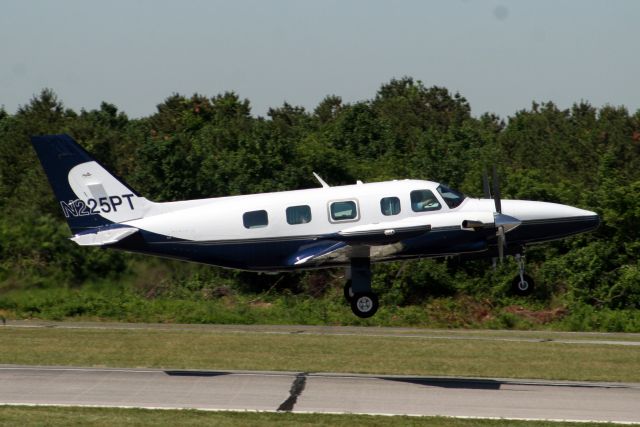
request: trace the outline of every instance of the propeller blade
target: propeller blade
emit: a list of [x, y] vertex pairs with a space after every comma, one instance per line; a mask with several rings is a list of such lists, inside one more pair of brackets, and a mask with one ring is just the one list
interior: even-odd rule
[[498, 247], [499, 259], [502, 264], [504, 257], [504, 250], [506, 246], [506, 240], [504, 226], [500, 226], [498, 229]]
[[486, 169], [483, 169], [482, 177], [483, 183], [484, 198], [487, 199], [491, 199], [491, 193], [490, 188], [489, 181]]
[[500, 185], [496, 167], [494, 164], [493, 169], [493, 194], [496, 210], [496, 212], [501, 213], [502, 213], [501, 198], [500, 189]]

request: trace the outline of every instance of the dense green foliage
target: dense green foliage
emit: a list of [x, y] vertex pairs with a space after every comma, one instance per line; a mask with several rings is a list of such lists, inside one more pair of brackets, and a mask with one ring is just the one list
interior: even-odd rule
[[[527, 270], [538, 280], [533, 306], [546, 308], [563, 307], [574, 313], [604, 309], [634, 314], [640, 303], [640, 111], [632, 115], [623, 107], [606, 106], [598, 109], [582, 101], [563, 111], [551, 103], [535, 104], [504, 120], [488, 113], [475, 118], [466, 99], [441, 87], [428, 87], [408, 77], [383, 84], [373, 99], [346, 105], [338, 96], [327, 96], [312, 112], [287, 104], [269, 110], [266, 118], [252, 116], [249, 102], [230, 92], [209, 98], [196, 94], [189, 98], [176, 94], [166, 99], [152, 116], [131, 120], [115, 106], [104, 102], [98, 110], [76, 112], [65, 108], [53, 92], [45, 89], [12, 115], [0, 109], [0, 308], [21, 315], [38, 315], [12, 306], [16, 293], [40, 289], [84, 289], [89, 282], [100, 289], [115, 286], [145, 300], [171, 299], [188, 300], [268, 293], [270, 298], [295, 295], [308, 299], [338, 299], [341, 271], [265, 276], [140, 257], [113, 251], [79, 248], [67, 240], [69, 232], [28, 140], [32, 134], [68, 133], [147, 198], [157, 201], [175, 200], [315, 187], [314, 170], [334, 185], [365, 181], [409, 178], [437, 180], [476, 197], [482, 194], [481, 174], [485, 167], [496, 164], [502, 177], [503, 197], [558, 202], [597, 211], [604, 224], [595, 232], [529, 249]], [[503, 295], [516, 268], [510, 262], [494, 271], [486, 261], [460, 263], [453, 259], [377, 265], [374, 284], [384, 303], [403, 307], [428, 303], [431, 298], [469, 298], [503, 306], [514, 302]]]

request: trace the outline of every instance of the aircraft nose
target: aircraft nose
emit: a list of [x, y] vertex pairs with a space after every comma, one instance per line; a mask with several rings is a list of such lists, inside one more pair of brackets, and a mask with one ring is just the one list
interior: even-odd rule
[[590, 218], [593, 220], [598, 217], [597, 213], [568, 205], [554, 203], [534, 201], [508, 200], [503, 200], [503, 213], [513, 216], [522, 220], [537, 220], [580, 219]]
[[571, 206], [573, 215], [570, 217], [558, 220], [562, 225], [564, 229], [562, 234], [571, 235], [592, 231], [598, 228], [600, 224], [600, 218], [598, 214], [594, 212], [572, 207]]
[[568, 210], [572, 211], [573, 215], [571, 216], [581, 217], [579, 216], [592, 217], [598, 217], [598, 213], [591, 211], [566, 205], [560, 205], [563, 206], [566, 210], [568, 207]]
[[521, 220], [522, 224], [510, 233], [512, 239], [524, 242], [531, 242], [552, 240], [590, 231], [596, 229], [600, 223], [600, 216], [595, 212], [566, 205], [545, 202], [523, 201], [503, 201], [503, 212]]
[[581, 210], [583, 214], [577, 217], [581, 219], [584, 226], [583, 231], [588, 231], [596, 229], [600, 224], [600, 216], [596, 213], [591, 211]]
[[592, 221], [597, 219], [599, 222], [599, 216], [595, 212], [567, 205], [553, 203], [537, 202], [538, 214], [539, 215], [548, 219], [557, 218], [575, 219], [580, 221], [588, 219]]
[[567, 217], [568, 221], [577, 232], [584, 232], [596, 229], [600, 223], [600, 216], [595, 212], [565, 205], [559, 205], [563, 207], [563, 216]]

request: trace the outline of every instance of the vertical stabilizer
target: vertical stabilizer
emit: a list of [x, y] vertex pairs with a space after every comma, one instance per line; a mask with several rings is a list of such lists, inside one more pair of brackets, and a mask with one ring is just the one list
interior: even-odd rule
[[74, 140], [67, 135], [32, 136], [31, 141], [71, 230], [74, 234], [136, 219], [143, 217], [145, 209], [149, 202], [145, 198], [141, 197], [125, 183], [110, 172], [98, 162]]

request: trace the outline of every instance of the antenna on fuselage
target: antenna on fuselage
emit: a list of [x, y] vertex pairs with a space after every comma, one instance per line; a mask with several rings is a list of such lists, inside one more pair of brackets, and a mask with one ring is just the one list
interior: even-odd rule
[[317, 173], [313, 172], [312, 172], [314, 176], [319, 182], [322, 186], [324, 188], [328, 188], [330, 187]]

